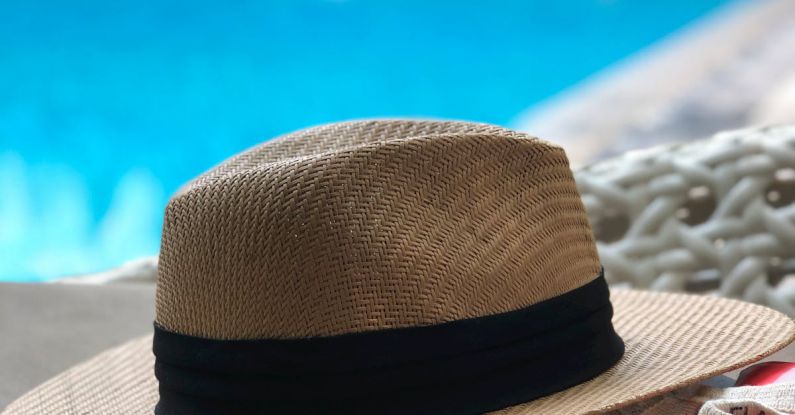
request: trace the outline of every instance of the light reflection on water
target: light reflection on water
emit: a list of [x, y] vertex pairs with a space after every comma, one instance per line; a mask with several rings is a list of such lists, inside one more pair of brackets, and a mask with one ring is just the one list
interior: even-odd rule
[[98, 221], [94, 221], [90, 204], [90, 192], [83, 177], [77, 171], [63, 164], [27, 164], [18, 154], [7, 152], [0, 155], [0, 195], [14, 195], [2, 198], [0, 209], [0, 275], [15, 276], [16, 281], [32, 281], [62, 276], [66, 273], [87, 273], [116, 266], [133, 258], [152, 254], [158, 250], [161, 218], [166, 196], [161, 184], [151, 173], [143, 169], [133, 169], [123, 175], [114, 189], [107, 210], [101, 214]]
[[311, 0], [222, 2], [199, 0], [120, 1], [0, 0], [0, 280], [33, 281], [102, 270], [157, 251], [162, 212], [168, 196], [184, 182], [231, 155], [272, 136], [316, 124], [352, 118], [410, 116], [465, 119], [508, 125], [525, 109], [650, 44], [729, 0], [673, 0], [662, 2], [623, 0], [539, 0], [492, 2], [394, 0], [333, 2]]

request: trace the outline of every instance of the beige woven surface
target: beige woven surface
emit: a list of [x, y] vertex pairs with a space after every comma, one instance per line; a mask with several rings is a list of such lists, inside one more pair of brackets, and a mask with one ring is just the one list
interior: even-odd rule
[[556, 296], [583, 285], [597, 276], [600, 266], [586, 215], [563, 150], [529, 136], [486, 125], [458, 122], [414, 121], [365, 121], [337, 124], [301, 131], [251, 149], [217, 167], [183, 188], [167, 207], [159, 265], [156, 320], [165, 328], [185, 334], [223, 339], [330, 335], [368, 330], [431, 324], [513, 310]]
[[611, 299], [616, 309], [614, 324], [618, 333], [625, 340], [626, 352], [621, 361], [606, 373], [584, 384], [544, 398], [500, 412], [501, 415], [538, 414], [577, 414], [610, 410], [697, 382], [758, 360], [789, 344], [795, 336], [795, 324], [790, 318], [770, 309], [744, 302], [683, 294], [668, 294], [629, 290], [613, 291]]
[[[554, 395], [498, 412], [499, 415], [578, 414], [608, 410], [700, 380], [752, 362], [782, 347], [793, 339], [795, 324], [788, 317], [767, 308], [739, 301], [678, 294], [668, 294], [623, 290], [612, 293], [612, 300], [616, 309], [614, 325], [627, 344], [626, 354], [614, 368], [591, 381]], [[150, 414], [158, 399], [156, 380], [152, 372], [151, 335], [111, 350], [64, 373], [42, 385], [10, 405], [2, 415], [37, 415]], [[528, 376], [544, 376], [537, 373], [528, 373]]]
[[104, 352], [97, 356], [64, 372], [41, 385], [7, 407], [3, 415], [29, 414], [34, 415], [121, 415], [152, 414], [154, 406], [158, 399], [157, 382], [153, 372], [152, 336], [145, 336]]

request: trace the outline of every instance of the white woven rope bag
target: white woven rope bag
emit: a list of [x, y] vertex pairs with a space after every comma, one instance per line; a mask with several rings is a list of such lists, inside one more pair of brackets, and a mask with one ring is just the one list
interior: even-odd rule
[[710, 293], [768, 305], [795, 317], [795, 126], [780, 126], [725, 132], [705, 140], [632, 152], [582, 168], [575, 175], [596, 235], [600, 255], [609, 283], [658, 290]]

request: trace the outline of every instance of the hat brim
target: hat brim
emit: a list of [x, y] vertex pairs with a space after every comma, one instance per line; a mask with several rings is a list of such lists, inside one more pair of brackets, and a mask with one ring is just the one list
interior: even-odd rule
[[[615, 311], [614, 326], [627, 345], [625, 355], [613, 368], [589, 381], [550, 396], [500, 410], [496, 414], [513, 415], [543, 413], [566, 414], [582, 414], [616, 409], [752, 363], [784, 347], [795, 339], [795, 322], [790, 318], [769, 308], [734, 300], [682, 294], [656, 293], [631, 290], [613, 290], [611, 297]], [[55, 377], [16, 400], [4, 411], [2, 415], [79, 414], [151, 414], [158, 399], [157, 382], [153, 373], [154, 358], [151, 351], [151, 336], [144, 336], [107, 351]], [[527, 376], [541, 376], [529, 372]]]

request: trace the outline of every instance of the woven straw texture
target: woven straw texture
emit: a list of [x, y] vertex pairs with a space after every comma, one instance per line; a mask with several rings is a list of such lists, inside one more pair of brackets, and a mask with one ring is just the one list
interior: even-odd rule
[[795, 126], [740, 130], [720, 134], [707, 140], [631, 153], [578, 170], [576, 178], [598, 241], [599, 252], [609, 282], [641, 288], [670, 291], [709, 292], [770, 306], [795, 317]]
[[600, 268], [589, 223], [563, 150], [535, 138], [492, 126], [459, 122], [411, 121], [368, 121], [337, 124], [301, 131], [255, 147], [213, 169], [182, 189], [171, 201], [166, 210], [160, 259], [157, 299], [157, 322], [169, 331], [218, 339], [285, 338], [330, 335], [369, 330], [433, 324], [515, 310], [564, 293], [595, 279]]
[[[157, 323], [173, 331], [218, 339], [283, 338], [339, 334], [366, 330], [423, 325], [514, 310], [567, 292], [594, 279], [600, 270], [595, 243], [565, 155], [559, 148], [528, 136], [485, 125], [451, 122], [368, 121], [330, 125], [289, 135], [245, 152], [186, 185], [170, 202], [165, 217], [157, 293]], [[631, 291], [612, 292], [616, 329], [626, 342], [627, 352], [616, 366], [595, 379], [551, 396], [505, 410], [503, 414], [577, 414], [616, 408], [750, 363], [785, 346], [795, 335], [793, 320], [761, 306], [726, 299]], [[150, 413], [158, 398], [152, 370], [151, 337], [146, 337], [107, 352], [59, 376], [12, 403], [4, 415]]]
[[7, 407], [3, 415], [21, 414], [40, 415], [85, 415], [89, 414], [115, 415], [152, 414], [154, 407], [158, 400], [158, 384], [153, 372], [154, 359], [151, 351], [152, 345], [152, 336], [147, 336], [129, 342], [119, 347], [106, 351], [91, 359], [64, 372], [41, 385]]
[[[627, 345], [627, 351], [621, 361], [606, 373], [590, 381], [557, 394], [497, 412], [501, 415], [581, 414], [605, 411], [635, 402], [712, 376], [750, 363], [779, 349], [791, 341], [795, 332], [795, 324], [788, 317], [764, 307], [733, 300], [686, 295], [620, 290], [611, 294], [615, 309], [614, 326]], [[154, 359], [151, 352], [151, 335], [106, 352], [60, 375], [37, 388], [10, 405], [2, 415], [50, 415], [151, 414], [158, 397], [156, 380], [153, 374]], [[528, 377], [544, 374], [528, 373]]]

